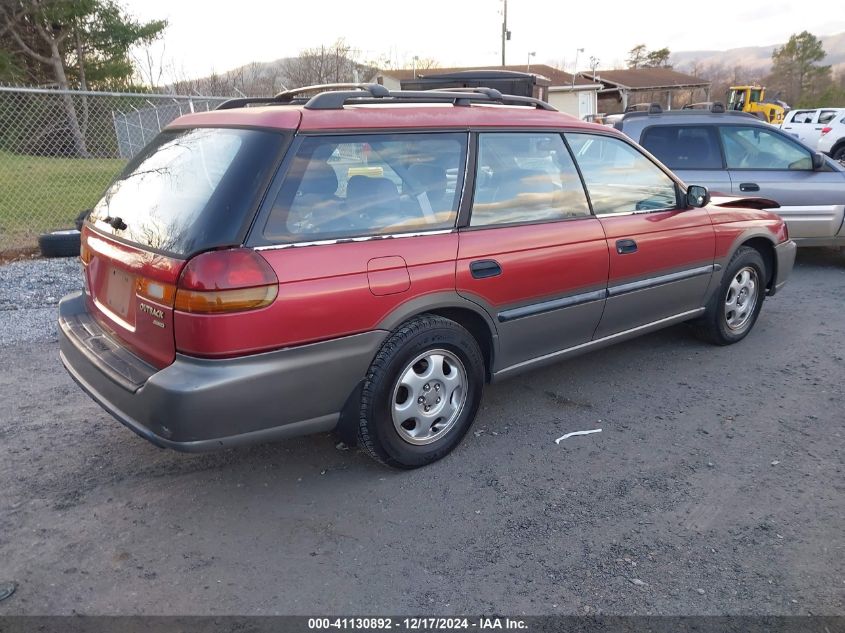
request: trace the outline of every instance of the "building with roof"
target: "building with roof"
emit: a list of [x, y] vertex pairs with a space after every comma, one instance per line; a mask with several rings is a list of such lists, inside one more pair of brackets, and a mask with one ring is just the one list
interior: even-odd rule
[[494, 74], [505, 70], [503, 74], [516, 73], [533, 76], [533, 93], [525, 96], [534, 96], [546, 101], [559, 110], [582, 119], [597, 112], [598, 94], [603, 85], [581, 76], [575, 76], [546, 64], [519, 65], [422, 69], [382, 69], [370, 80], [384, 85], [391, 90], [412, 88], [419, 89], [428, 80], [435, 80], [443, 76], [478, 71], [480, 76], [487, 75], [491, 81], [502, 80]]
[[666, 109], [678, 108], [685, 104], [710, 100], [710, 81], [667, 68], [637, 68], [635, 69], [609, 70], [578, 73], [587, 80], [604, 85], [598, 94], [598, 110], [607, 113], [624, 112], [627, 107], [640, 103], [659, 103]]

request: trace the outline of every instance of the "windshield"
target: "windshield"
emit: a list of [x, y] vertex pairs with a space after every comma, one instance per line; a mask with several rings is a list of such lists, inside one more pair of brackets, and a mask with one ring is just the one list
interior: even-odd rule
[[164, 131], [133, 160], [109, 188], [93, 210], [90, 218], [97, 228], [148, 248], [180, 255], [186, 255], [213, 247], [236, 243], [241, 240], [285, 138], [282, 134], [268, 131], [217, 128]]

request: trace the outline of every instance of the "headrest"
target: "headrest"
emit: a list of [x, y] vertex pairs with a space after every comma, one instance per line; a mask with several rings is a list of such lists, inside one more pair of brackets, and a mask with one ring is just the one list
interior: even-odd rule
[[308, 165], [299, 189], [302, 194], [313, 194], [317, 193], [325, 195], [334, 195], [338, 188], [339, 182], [335, 170], [327, 163], [317, 162], [313, 162]]

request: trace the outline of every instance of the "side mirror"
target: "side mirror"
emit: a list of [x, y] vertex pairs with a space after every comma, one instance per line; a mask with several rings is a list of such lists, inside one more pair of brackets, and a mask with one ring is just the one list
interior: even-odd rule
[[826, 162], [824, 155], [819, 152], [814, 152], [812, 155], [812, 167], [814, 171], [821, 170], [825, 166]]
[[706, 206], [710, 201], [710, 194], [705, 186], [691, 185], [687, 188], [686, 197], [687, 206], [695, 208], [701, 208]]

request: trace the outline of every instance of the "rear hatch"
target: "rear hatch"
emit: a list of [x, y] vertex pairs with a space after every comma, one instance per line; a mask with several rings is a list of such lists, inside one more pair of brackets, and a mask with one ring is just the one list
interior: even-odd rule
[[82, 235], [82, 254], [89, 311], [114, 337], [144, 360], [159, 368], [172, 364], [176, 350], [173, 322], [176, 287], [185, 262], [196, 253], [241, 244], [289, 136], [283, 132], [238, 128], [195, 128], [165, 131], [131, 161], [93, 209]]

